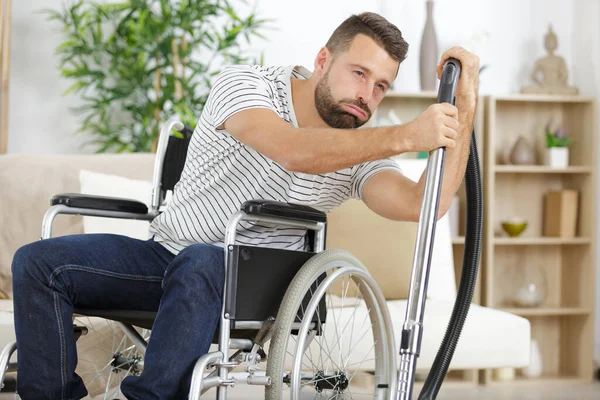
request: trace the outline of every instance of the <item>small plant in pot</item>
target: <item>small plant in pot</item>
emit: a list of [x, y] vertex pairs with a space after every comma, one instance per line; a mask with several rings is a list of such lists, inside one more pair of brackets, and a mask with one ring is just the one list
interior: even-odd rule
[[568, 146], [572, 143], [572, 138], [568, 136], [568, 130], [565, 126], [561, 126], [553, 130], [550, 123], [548, 123], [545, 130], [546, 142], [546, 164], [553, 168], [566, 168], [569, 164], [569, 150]]

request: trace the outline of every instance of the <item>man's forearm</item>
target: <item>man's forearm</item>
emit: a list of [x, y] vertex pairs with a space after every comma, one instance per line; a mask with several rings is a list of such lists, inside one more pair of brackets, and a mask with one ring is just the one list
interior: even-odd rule
[[285, 167], [291, 171], [315, 174], [332, 172], [365, 162], [393, 156], [410, 150], [410, 135], [406, 126], [395, 126], [391, 127], [384, 127], [357, 129], [315, 129], [307, 128], [293, 129], [285, 134], [292, 135], [291, 140], [287, 140], [284, 145], [288, 147], [286, 154]]
[[370, 161], [378, 160], [408, 152], [426, 151], [443, 146], [449, 146], [456, 136], [456, 118], [458, 118], [458, 107], [446, 104], [433, 104], [413, 120], [405, 124], [386, 127], [355, 129], [314, 128], [310, 127], [296, 128], [287, 123], [270, 110], [258, 109], [245, 110], [229, 117], [224, 123], [225, 129], [239, 141], [249, 146], [259, 153], [282, 165], [286, 170], [314, 174], [334, 172]]

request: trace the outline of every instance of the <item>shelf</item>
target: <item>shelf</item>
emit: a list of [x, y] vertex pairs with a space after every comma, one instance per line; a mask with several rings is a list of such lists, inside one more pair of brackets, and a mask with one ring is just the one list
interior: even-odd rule
[[588, 315], [592, 313], [592, 310], [587, 308], [573, 307], [542, 307], [538, 308], [498, 308], [498, 310], [511, 313], [517, 315], [525, 317], [546, 316], [558, 316], [581, 315]]
[[[494, 244], [500, 246], [515, 246], [560, 245], [584, 245], [591, 244], [592, 242], [591, 238], [585, 237], [566, 238], [556, 237], [522, 237], [518, 238], [504, 237], [494, 237]], [[452, 244], [457, 245], [465, 245], [465, 236], [452, 237]]]
[[[484, 245], [482, 249], [483, 270], [482, 279], [483, 304], [527, 319], [530, 323], [532, 338], [536, 339], [541, 353], [543, 375], [538, 378], [528, 378], [519, 373], [510, 383], [544, 385], [557, 383], [588, 382], [593, 375], [594, 324], [593, 319], [595, 296], [594, 278], [596, 261], [595, 249], [597, 230], [596, 172], [598, 168], [598, 120], [597, 99], [590, 96], [507, 93], [485, 98], [486, 118], [484, 164]], [[548, 192], [573, 189], [578, 192], [577, 204], [565, 202], [565, 207], [576, 205], [576, 237], [556, 237], [546, 236], [548, 224]], [[574, 142], [569, 146], [569, 163], [563, 168], [553, 168], [545, 163], [545, 129], [550, 120], [554, 127], [566, 126]], [[540, 307], [525, 308], [510, 302], [522, 276], [532, 273], [531, 279], [537, 279], [540, 273], [546, 278], [548, 296]], [[514, 165], [509, 162], [512, 150], [521, 136], [526, 140], [534, 153], [536, 162], [528, 165]], [[510, 237], [501, 230], [500, 223], [512, 217], [526, 218], [528, 222], [527, 230], [517, 237]], [[505, 385], [507, 381], [495, 379], [493, 368], [485, 370], [484, 382]], [[461, 198], [461, 212], [468, 204]], [[459, 215], [461, 222], [466, 216]]]
[[384, 98], [390, 98], [409, 99], [413, 98], [430, 99], [437, 99], [438, 93], [435, 91], [411, 92], [395, 92], [391, 91], [386, 94]]
[[528, 173], [557, 174], [567, 174], [588, 173], [592, 173], [594, 169], [590, 166], [570, 166], [566, 168], [554, 168], [542, 165], [496, 165], [494, 169], [496, 173]]
[[561, 384], [561, 385], [566, 384], [587, 383], [588, 381], [582, 378], [576, 376], [564, 375], [543, 375], [536, 378], [529, 378], [521, 376], [517, 376], [514, 380], [507, 381], [493, 380], [492, 379], [491, 384], [496, 385], [501, 385], [512, 384], [520, 385]]
[[494, 244], [497, 245], [507, 246], [532, 245], [580, 245], [591, 244], [591, 238], [583, 237], [568, 238], [554, 237], [523, 237], [519, 238], [501, 237], [494, 237]]
[[591, 102], [595, 101], [595, 98], [591, 96], [565, 95], [532, 94], [509, 94], [505, 95], [493, 96], [493, 99], [497, 101], [524, 102], [546, 102], [553, 103], [551, 102], [572, 103], [584, 103]]

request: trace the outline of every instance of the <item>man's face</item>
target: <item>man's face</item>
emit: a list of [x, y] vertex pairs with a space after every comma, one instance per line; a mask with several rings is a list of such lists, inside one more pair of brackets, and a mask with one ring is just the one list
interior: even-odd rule
[[396, 76], [399, 64], [389, 54], [372, 39], [363, 35], [357, 35], [347, 51], [336, 56], [335, 60], [327, 61], [328, 66], [318, 83], [315, 92], [315, 101], [316, 107], [322, 119], [333, 128], [357, 128], [368, 122], [376, 108], [383, 98]]

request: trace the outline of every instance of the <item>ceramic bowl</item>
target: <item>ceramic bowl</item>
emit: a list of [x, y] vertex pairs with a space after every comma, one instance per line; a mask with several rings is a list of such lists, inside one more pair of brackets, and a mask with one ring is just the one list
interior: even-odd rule
[[528, 224], [527, 221], [510, 220], [508, 221], [502, 221], [501, 225], [504, 231], [511, 237], [517, 237], [526, 229]]

